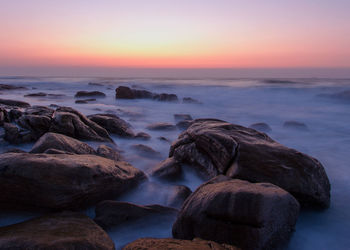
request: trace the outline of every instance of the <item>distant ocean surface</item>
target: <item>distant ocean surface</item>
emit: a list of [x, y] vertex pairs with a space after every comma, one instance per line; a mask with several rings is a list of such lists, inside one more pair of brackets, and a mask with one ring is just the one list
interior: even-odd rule
[[[194, 118], [215, 118], [246, 126], [260, 122], [267, 123], [273, 130], [267, 134], [273, 139], [285, 145], [317, 158], [324, 166], [331, 183], [331, 207], [324, 211], [302, 211], [298, 220], [295, 231], [287, 249], [350, 249], [349, 229], [350, 225], [350, 95], [345, 95], [350, 89], [350, 79], [318, 79], [314, 78], [300, 79], [164, 79], [100, 78], [50, 78], [0, 77], [0, 84], [17, 85], [27, 87], [27, 90], [2, 91], [0, 98], [20, 100], [35, 105], [47, 105], [54, 104], [73, 107], [86, 115], [98, 113], [114, 113], [130, 123], [136, 131], [144, 131], [153, 136], [151, 140], [142, 142], [160, 152], [164, 160], [168, 155], [170, 144], [157, 138], [163, 136], [174, 142], [181, 131], [147, 131], [146, 126], [155, 122], [167, 122], [175, 124], [174, 115], [180, 113], [189, 114]], [[171, 237], [171, 226], [155, 223], [148, 228], [132, 228], [126, 227], [110, 234], [118, 247], [139, 237]], [[147, 90], [158, 93], [173, 93], [179, 97], [180, 103], [162, 102], [150, 100], [120, 100], [115, 98], [115, 89], [121, 85]], [[158, 162], [153, 160], [139, 160], [130, 147], [136, 141], [113, 137], [118, 146], [124, 151], [125, 158], [136, 167], [146, 171]], [[74, 94], [81, 90], [90, 91], [97, 90], [105, 93], [108, 97], [86, 104], [76, 104]], [[30, 213], [12, 213], [8, 214], [0, 214], [0, 226], [17, 223], [35, 215]], [[165, 203], [161, 198], [139, 194], [123, 197], [122, 199], [140, 204]], [[308, 127], [306, 131], [283, 128], [284, 121], [295, 121], [303, 123]], [[183, 183], [193, 190], [200, 184], [199, 176], [188, 175]], [[24, 97], [25, 94], [43, 92], [50, 94], [62, 94], [62, 97]], [[198, 100], [200, 104], [181, 103], [182, 97], [189, 97]], [[14, 147], [3, 143], [0, 147], [0, 152]], [[20, 145], [20, 149], [29, 150], [32, 145]], [[93, 209], [89, 209], [86, 214], [93, 216]]]

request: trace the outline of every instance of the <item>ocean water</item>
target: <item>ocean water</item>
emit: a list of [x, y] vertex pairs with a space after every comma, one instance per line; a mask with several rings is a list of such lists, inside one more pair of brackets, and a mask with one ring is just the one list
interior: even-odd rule
[[[170, 144], [157, 138], [163, 136], [173, 142], [182, 131], [148, 131], [145, 126], [157, 122], [168, 122], [175, 125], [174, 114], [189, 114], [194, 118], [216, 118], [245, 126], [260, 122], [268, 123], [273, 130], [267, 134], [276, 141], [317, 158], [324, 166], [331, 183], [331, 207], [324, 211], [302, 211], [287, 249], [350, 249], [350, 239], [348, 231], [350, 224], [350, 101], [333, 99], [319, 96], [321, 94], [331, 94], [350, 89], [350, 79], [294, 79], [271, 81], [264, 79], [144, 79], [92, 78], [14, 78], [0, 78], [0, 83], [24, 86], [29, 90], [2, 91], [0, 98], [22, 100], [34, 105], [47, 105], [54, 104], [73, 107], [86, 115], [98, 113], [114, 113], [129, 122], [136, 132], [146, 132], [153, 137], [149, 141], [121, 139], [115, 136], [112, 137], [120, 149], [124, 151], [124, 157], [136, 167], [146, 172], [168, 155]], [[146, 225], [129, 225], [109, 233], [118, 248], [135, 239], [142, 237], [171, 237], [172, 222], [149, 221]], [[121, 84], [160, 93], [175, 93], [179, 98], [190, 97], [199, 100], [201, 104], [170, 103], [147, 100], [123, 100], [115, 99], [115, 88]], [[142, 204], [164, 204], [168, 185], [164, 183], [163, 194], [152, 195], [146, 190], [135, 191], [124, 195], [118, 199]], [[96, 90], [104, 92], [107, 96], [89, 104], [75, 104], [74, 94], [80, 90]], [[16, 223], [38, 215], [38, 213], [28, 213], [9, 212], [0, 214], [0, 226]], [[140, 143], [150, 146], [161, 153], [161, 159], [149, 159], [138, 156], [129, 146]], [[193, 190], [203, 181], [193, 172], [188, 172], [181, 183]], [[282, 124], [289, 119], [307, 124], [308, 131], [285, 129]], [[22, 97], [25, 94], [39, 92], [63, 94], [63, 97]], [[0, 153], [14, 146], [5, 143], [0, 145]], [[17, 147], [28, 151], [32, 145], [28, 144]], [[94, 217], [93, 207], [85, 211], [89, 216]], [[97, 143], [89, 142], [95, 148]], [[92, 85], [88, 83], [99, 83], [99, 85]]]

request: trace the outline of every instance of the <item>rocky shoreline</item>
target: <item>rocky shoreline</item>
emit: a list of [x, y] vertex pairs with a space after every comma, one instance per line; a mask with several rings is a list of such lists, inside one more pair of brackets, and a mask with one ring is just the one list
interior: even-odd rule
[[[330, 184], [323, 166], [317, 159], [280, 144], [264, 133], [270, 130], [267, 124], [254, 124], [249, 128], [215, 119], [193, 119], [189, 114], [173, 114], [177, 125], [162, 123], [150, 124], [146, 129], [153, 131], [173, 131], [178, 129], [182, 131], [170, 147], [168, 159], [161, 159], [157, 151], [144, 144], [136, 144], [132, 146], [139, 156], [160, 160], [148, 173], [136, 168], [126, 161], [111, 135], [130, 140], [149, 139], [150, 135], [143, 131], [135, 131], [130, 123], [114, 114], [100, 113], [86, 116], [77, 110], [70, 107], [32, 106], [28, 103], [16, 100], [0, 99], [0, 125], [4, 130], [3, 140], [15, 146], [30, 142], [34, 144], [30, 151], [13, 150], [0, 155], [0, 208], [22, 211], [40, 210], [47, 214], [28, 221], [0, 228], [0, 249], [115, 249], [114, 245], [107, 233], [111, 230], [133, 222], [146, 223], [150, 220], [168, 220], [172, 225], [173, 239], [140, 239], [127, 245], [124, 249], [206, 249], [209, 244], [211, 249], [278, 249], [286, 245], [294, 229], [300, 209], [327, 209], [330, 205]], [[118, 201], [118, 197], [128, 192], [146, 190], [151, 195], [160, 195], [163, 185], [172, 186], [167, 192], [167, 207], [157, 204], [143, 205]], [[180, 102], [175, 94], [156, 93], [121, 86], [116, 89], [116, 99], [132, 99], [145, 98], [155, 101]], [[173, 180], [182, 180], [184, 169], [191, 169], [202, 177], [204, 183], [192, 192], [188, 187], [174, 184]], [[105, 93], [80, 91], [75, 97], [104, 97]], [[96, 216], [93, 221], [80, 212], [90, 206], [95, 207]], [[286, 128], [306, 130], [306, 126], [290, 121], [285, 124]], [[91, 147], [86, 141], [98, 142], [98, 148]], [[12, 89], [4, 86], [6, 92]]]

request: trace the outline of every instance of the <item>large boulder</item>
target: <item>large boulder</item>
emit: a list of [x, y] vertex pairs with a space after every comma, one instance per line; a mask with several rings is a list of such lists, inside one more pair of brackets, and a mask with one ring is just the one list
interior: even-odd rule
[[59, 154], [39, 154], [17, 153], [0, 154], [0, 204], [20, 208], [27, 206], [30, 207], [38, 207], [50, 209], [66, 209], [70, 208], [74, 209], [84, 207], [106, 199], [112, 199], [134, 187], [146, 178], [144, 173], [125, 162], [118, 162], [97, 156], [93, 155]]
[[119, 226], [125, 223], [129, 223], [133, 221], [146, 220], [146, 219], [155, 218], [165, 220], [174, 220], [178, 212], [176, 209], [159, 205], [147, 205], [145, 206], [133, 204], [131, 203], [108, 200], [99, 203], [96, 207], [95, 211], [96, 215], [94, 221], [104, 229], [108, 229]]
[[39, 217], [20, 223], [0, 228], [0, 249], [36, 249], [59, 250], [84, 249], [107, 250], [115, 250], [113, 242], [104, 230], [102, 229], [87, 216], [78, 213], [64, 212]]
[[123, 250], [156, 250], [160, 249], [183, 250], [241, 250], [234, 246], [229, 245], [225, 244], [220, 244], [212, 241], [208, 241], [197, 238], [193, 240], [183, 240], [168, 238], [159, 239], [151, 238], [142, 238], [137, 240], [130, 243], [123, 248]]
[[232, 178], [236, 178], [246, 180], [253, 182], [268, 182], [276, 185], [286, 190], [296, 197], [302, 205], [309, 205], [321, 207], [328, 207], [330, 203], [330, 184], [325, 171], [321, 163], [314, 158], [290, 148], [284, 146], [276, 142], [265, 134], [252, 129], [218, 120], [214, 119], [199, 119], [194, 121], [190, 127], [179, 136], [178, 140], [173, 143], [170, 149], [169, 157], [174, 157], [176, 162], [189, 165], [197, 169], [207, 179], [223, 174]]
[[106, 130], [79, 112], [69, 107], [58, 107], [54, 113], [50, 128], [50, 132], [61, 133], [77, 139], [81, 139], [97, 141], [106, 141], [113, 142]]
[[76, 154], [96, 154], [96, 151], [86, 143], [82, 142], [70, 137], [60, 134], [49, 132], [40, 137], [40, 138], [33, 146], [30, 152], [33, 153], [43, 153], [47, 150], [50, 149], [54, 149], [61, 150], [66, 152], [70, 152]]
[[118, 135], [122, 137], [126, 137], [130, 138], [135, 136], [135, 134], [132, 129], [130, 124], [125, 121], [117, 116], [113, 114], [97, 114], [93, 115], [89, 115], [88, 118], [108, 131], [109, 133]]
[[177, 163], [175, 159], [172, 157], [161, 162], [151, 169], [150, 174], [153, 178], [168, 180], [172, 181], [180, 179], [182, 176], [182, 170], [181, 165]]
[[161, 101], [167, 101], [171, 102], [178, 101], [178, 97], [174, 94], [160, 93], [162, 94], [153, 93], [149, 91], [130, 88], [125, 86], [119, 86], [116, 90], [116, 98], [119, 99], [151, 99]]
[[0, 99], [0, 104], [7, 106], [17, 107], [24, 108], [30, 107], [30, 104], [26, 102], [16, 100], [4, 99]]
[[4, 139], [8, 142], [12, 144], [17, 144], [28, 143], [34, 140], [35, 139], [29, 130], [27, 130], [20, 128], [14, 124], [12, 123], [4, 123], [3, 127], [5, 132]]
[[197, 237], [208, 240], [212, 240], [219, 243], [225, 243], [237, 246], [243, 249], [277, 249], [285, 244], [293, 231], [299, 212], [299, 203], [289, 193], [278, 187], [269, 183], [251, 183], [243, 180], [233, 179], [221, 175], [202, 185], [186, 200], [173, 226], [173, 236], [176, 238], [190, 240]]

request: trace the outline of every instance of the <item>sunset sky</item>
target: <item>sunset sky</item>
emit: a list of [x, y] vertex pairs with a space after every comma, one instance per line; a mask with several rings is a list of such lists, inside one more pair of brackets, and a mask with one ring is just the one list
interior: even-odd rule
[[17, 68], [93, 67], [182, 68], [321, 68], [350, 68], [350, 0], [183, 0], [94, 0], [62, 0], [58, 1], [36, 0], [0, 0], [0, 70], [2, 74]]

